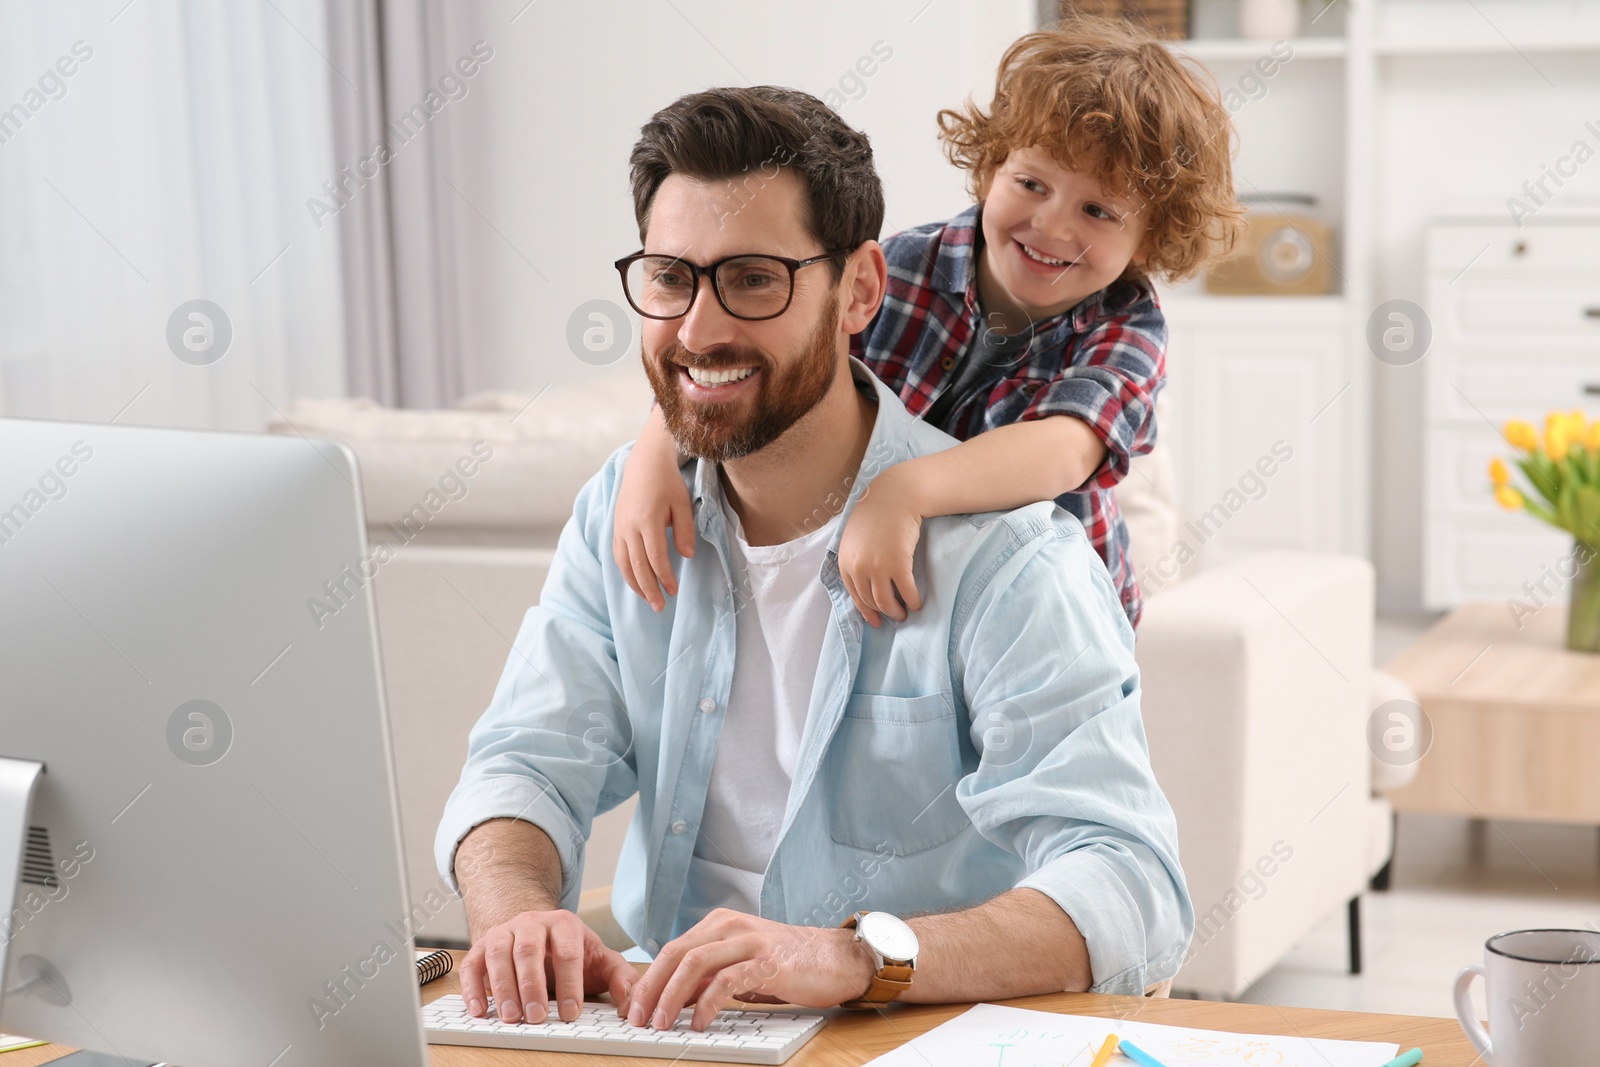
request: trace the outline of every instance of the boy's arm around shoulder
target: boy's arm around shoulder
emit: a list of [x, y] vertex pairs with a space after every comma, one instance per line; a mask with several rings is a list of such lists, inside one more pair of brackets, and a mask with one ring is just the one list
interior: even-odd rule
[[1072, 417], [1050, 417], [996, 427], [946, 449], [904, 461], [878, 476], [889, 475], [889, 484], [903, 490], [919, 517], [980, 513], [1007, 510], [1054, 498], [1078, 488], [1103, 462], [1107, 449], [1098, 435], [1087, 423]]
[[945, 451], [908, 461], [895, 470], [893, 481], [924, 517], [1011, 509], [1076, 491], [1112, 488], [1126, 475], [1132, 457], [1150, 452], [1155, 440], [1155, 399], [1165, 382], [1166, 323], [1153, 299], [1146, 293], [1127, 307], [1103, 319], [1074, 341], [1068, 364], [1043, 385], [1015, 377], [1002, 382], [990, 399], [996, 427]]
[[1193, 911], [1178, 859], [1176, 819], [1151, 770], [1142, 719], [1133, 637], [1111, 581], [1078, 524], [1040, 505], [985, 522], [987, 563], [973, 568], [958, 598], [951, 641], [952, 675], [969, 720], [969, 738], [979, 756], [978, 768], [960, 782], [956, 794], [979, 834], [1023, 859], [1029, 873], [1018, 885], [1046, 894], [1073, 920], [1089, 947], [1094, 992], [1135, 993], [1176, 973], [1193, 930]]

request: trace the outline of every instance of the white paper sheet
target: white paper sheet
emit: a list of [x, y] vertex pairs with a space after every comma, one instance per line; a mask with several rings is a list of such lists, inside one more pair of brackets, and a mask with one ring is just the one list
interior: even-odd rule
[[[1126, 1039], [1168, 1067], [1380, 1067], [1397, 1055], [1397, 1044], [1241, 1034], [1093, 1017], [1065, 1015], [982, 1003], [872, 1062], [870, 1067], [1086, 1067], [1110, 1032]], [[1114, 1055], [1110, 1065], [1126, 1067], [1131, 1061]]]
[[4, 1052], [46, 1044], [46, 1042], [16, 1035], [0, 1034], [0, 1052]]

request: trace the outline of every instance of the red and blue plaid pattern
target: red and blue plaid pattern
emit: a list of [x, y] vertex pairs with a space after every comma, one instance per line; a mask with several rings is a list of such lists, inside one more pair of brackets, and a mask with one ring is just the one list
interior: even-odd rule
[[[1128, 532], [1111, 489], [1127, 474], [1132, 456], [1147, 454], [1155, 444], [1154, 400], [1165, 382], [1164, 357], [1168, 330], [1149, 281], [1117, 281], [1059, 315], [1032, 324], [1032, 336], [1014, 364], [1005, 367], [948, 411], [939, 428], [962, 440], [994, 427], [1055, 415], [1073, 415], [1093, 427], [1108, 447], [1106, 460], [1080, 490], [1058, 496], [1057, 505], [1078, 517], [1116, 584], [1130, 622], [1137, 626], [1143, 602], [1128, 557]], [[912, 416], [923, 417], [962, 361], [976, 351], [981, 329], [976, 270], [981, 208], [977, 204], [950, 220], [909, 229], [883, 241], [889, 274], [884, 302], [866, 330], [852, 338], [852, 352], [899, 395]]]

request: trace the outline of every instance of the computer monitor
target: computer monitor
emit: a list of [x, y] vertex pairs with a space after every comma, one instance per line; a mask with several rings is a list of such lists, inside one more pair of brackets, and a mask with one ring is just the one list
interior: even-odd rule
[[370, 580], [355, 459], [343, 446], [296, 437], [0, 419], [0, 900], [1, 1030], [128, 1057], [200, 1067], [408, 1067], [425, 1063], [416, 972]]

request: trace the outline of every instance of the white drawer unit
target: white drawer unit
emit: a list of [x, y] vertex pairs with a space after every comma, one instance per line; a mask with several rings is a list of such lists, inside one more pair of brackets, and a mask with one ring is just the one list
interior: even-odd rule
[[1570, 537], [1525, 515], [1502, 512], [1493, 502], [1486, 473], [1490, 457], [1512, 455], [1499, 432], [1506, 420], [1519, 417], [1539, 426], [1548, 410], [1582, 408], [1593, 418], [1600, 414], [1600, 219], [1544, 220], [1518, 228], [1508, 223], [1438, 221], [1427, 228], [1427, 310], [1434, 338], [1424, 361], [1425, 420], [1423, 538], [1424, 603], [1431, 609], [1448, 609], [1464, 601], [1522, 596], [1524, 584], [1569, 548]]
[[1355, 496], [1351, 441], [1356, 410], [1348, 352], [1348, 307], [1340, 297], [1222, 297], [1196, 301], [1176, 299], [1164, 304], [1169, 326], [1168, 382], [1181, 446], [1174, 451], [1182, 520], [1180, 536], [1207, 568], [1263, 550], [1360, 551], [1351, 532], [1360, 522], [1349, 507]]

